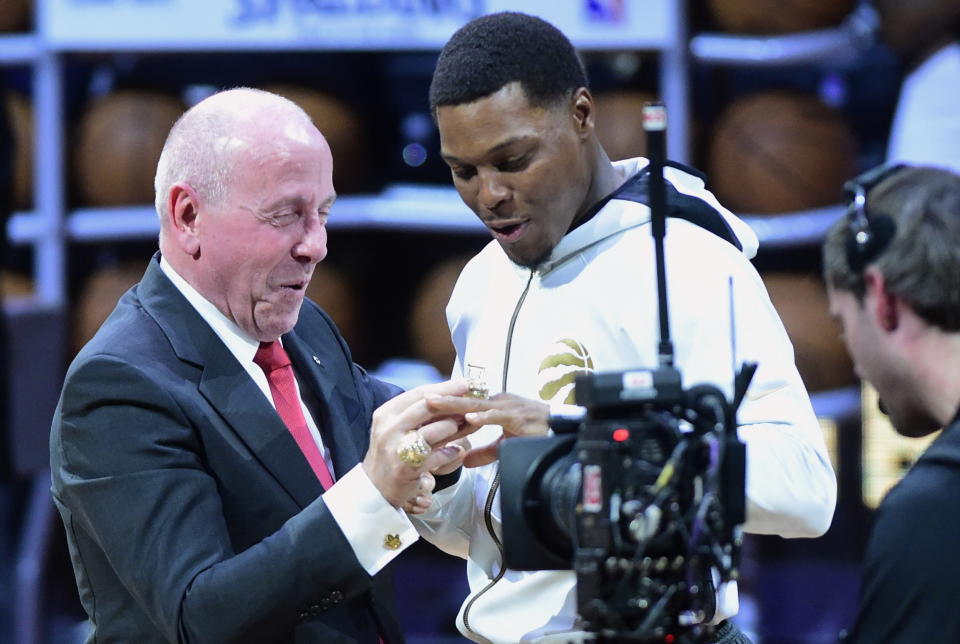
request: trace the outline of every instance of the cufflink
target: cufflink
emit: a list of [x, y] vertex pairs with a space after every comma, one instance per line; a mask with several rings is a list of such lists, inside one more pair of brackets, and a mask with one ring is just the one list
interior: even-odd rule
[[386, 549], [391, 550], [397, 550], [401, 545], [401, 540], [398, 534], [387, 534], [384, 538], [383, 545]]
[[322, 367], [323, 366], [321, 360], [315, 354], [314, 356], [313, 354], [312, 359], [317, 365]]

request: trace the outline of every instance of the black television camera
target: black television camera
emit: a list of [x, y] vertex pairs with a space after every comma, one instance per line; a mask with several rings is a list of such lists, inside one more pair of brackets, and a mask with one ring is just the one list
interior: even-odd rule
[[709, 624], [715, 612], [715, 582], [737, 579], [741, 525], [745, 519], [745, 445], [737, 438], [735, 414], [757, 365], [745, 363], [734, 380], [734, 395], [730, 402], [716, 385], [699, 385], [683, 390], [680, 372], [672, 366], [673, 350], [669, 337], [663, 257], [664, 213], [663, 158], [663, 113], [653, 113], [651, 129], [645, 112], [651, 166], [650, 193], [657, 261], [660, 319], [660, 365], [656, 368], [577, 376], [575, 400], [588, 411], [583, 419], [551, 418], [552, 437], [514, 438], [500, 448], [502, 525], [505, 565], [516, 570], [574, 570], [577, 578], [577, 604], [582, 628], [599, 641], [690, 644], [709, 641], [714, 629]]

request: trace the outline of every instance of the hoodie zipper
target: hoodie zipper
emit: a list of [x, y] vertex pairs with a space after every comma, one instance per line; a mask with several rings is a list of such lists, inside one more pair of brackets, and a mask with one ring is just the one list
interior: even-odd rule
[[[496, 584], [504, 576], [506, 569], [503, 559], [503, 547], [494, 530], [492, 519], [492, 509], [496, 493], [499, 487], [501, 475], [500, 466], [498, 461], [495, 475], [484, 504], [484, 520], [487, 530], [497, 549], [500, 556], [500, 569], [496, 576], [483, 588], [472, 597], [464, 609], [463, 616], [463, 622], [465, 629], [481, 642], [488, 644], [493, 644], [470, 627], [469, 620], [469, 612], [476, 601]], [[509, 325], [502, 372], [502, 380], [501, 391], [506, 391], [513, 332], [521, 308], [526, 298], [531, 286], [535, 272], [532, 268], [527, 283], [518, 300]]]

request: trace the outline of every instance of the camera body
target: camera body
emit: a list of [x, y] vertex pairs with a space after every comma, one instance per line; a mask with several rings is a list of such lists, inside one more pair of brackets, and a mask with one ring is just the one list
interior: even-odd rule
[[655, 369], [579, 375], [575, 383], [576, 402], [587, 410], [583, 419], [551, 418], [553, 436], [510, 440], [501, 445], [501, 503], [505, 564], [516, 570], [572, 569], [576, 572], [578, 610], [584, 630], [594, 632], [599, 640], [626, 642], [703, 642], [713, 633], [709, 623], [715, 612], [715, 582], [736, 579], [741, 539], [739, 527], [745, 519], [745, 447], [736, 434], [735, 407], [715, 385], [698, 385], [684, 391], [680, 372], [668, 365]]

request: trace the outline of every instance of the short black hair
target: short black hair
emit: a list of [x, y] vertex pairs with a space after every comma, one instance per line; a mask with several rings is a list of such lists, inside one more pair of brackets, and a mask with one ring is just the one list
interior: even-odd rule
[[517, 12], [501, 12], [482, 16], [471, 21], [455, 32], [440, 53], [429, 91], [430, 109], [433, 114], [439, 106], [464, 104], [489, 96], [511, 82], [520, 82], [531, 105], [539, 107], [554, 105], [588, 83], [586, 72], [576, 50], [564, 34], [551, 24], [537, 17]]

